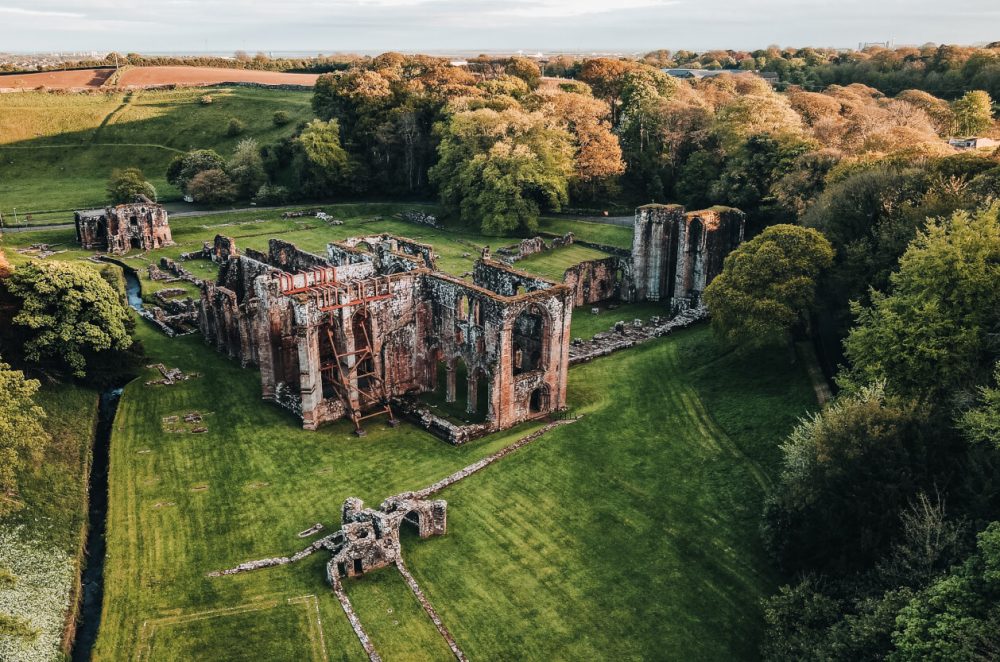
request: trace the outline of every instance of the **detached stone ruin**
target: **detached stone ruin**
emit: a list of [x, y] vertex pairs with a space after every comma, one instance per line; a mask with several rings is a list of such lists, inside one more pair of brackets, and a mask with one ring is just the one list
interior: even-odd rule
[[144, 196], [138, 196], [134, 203], [117, 205], [100, 209], [77, 211], [74, 215], [77, 240], [83, 248], [101, 251], [116, 255], [123, 255], [134, 249], [149, 251], [173, 244], [166, 210], [160, 205], [153, 202]]
[[746, 218], [744, 213], [734, 208], [716, 207], [706, 210], [686, 213], [681, 205], [645, 205], [636, 211], [631, 259], [633, 286], [631, 301], [664, 301], [673, 312], [701, 307], [701, 295], [706, 287], [721, 271], [725, 257], [743, 241]]
[[[199, 325], [207, 341], [244, 364], [260, 366], [263, 397], [298, 414], [306, 430], [346, 417], [361, 435], [363, 419], [381, 415], [394, 422], [393, 406], [410, 411], [430, 430], [454, 444], [565, 408], [571, 315], [574, 302], [571, 288], [528, 274], [486, 257], [476, 262], [470, 282], [437, 270], [432, 246], [383, 233], [329, 244], [325, 256], [307, 253], [286, 242], [272, 238], [267, 253], [248, 249], [240, 254], [230, 240], [218, 237], [210, 252], [221, 265], [217, 282], [203, 282]], [[416, 404], [415, 397], [438, 389], [448, 403], [464, 400], [465, 412], [484, 414], [484, 423], [459, 425]]]

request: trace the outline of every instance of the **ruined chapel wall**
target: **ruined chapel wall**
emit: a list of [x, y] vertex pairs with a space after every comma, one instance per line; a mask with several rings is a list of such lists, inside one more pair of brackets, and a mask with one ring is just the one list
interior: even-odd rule
[[566, 270], [562, 282], [573, 291], [574, 306], [582, 306], [617, 298], [627, 298], [627, 283], [631, 281], [629, 261], [616, 257], [611, 257], [582, 262]]

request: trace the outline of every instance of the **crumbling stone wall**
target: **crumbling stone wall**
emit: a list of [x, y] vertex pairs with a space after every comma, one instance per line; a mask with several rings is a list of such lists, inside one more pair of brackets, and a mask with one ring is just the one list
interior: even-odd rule
[[745, 228], [745, 215], [737, 209], [722, 207], [688, 213], [679, 205], [647, 205], [637, 209], [634, 227], [632, 255], [633, 287], [628, 299], [638, 301], [666, 301], [674, 312], [700, 306], [703, 289], [721, 272], [724, 258], [742, 242]]
[[[482, 394], [487, 402], [486, 423], [441, 434], [456, 443], [564, 408], [573, 290], [488, 259], [476, 263], [472, 283], [435, 270], [432, 247], [389, 235], [375, 235], [329, 245], [326, 257], [303, 252], [287, 242], [271, 240], [267, 254], [249, 249], [222, 262], [217, 281], [202, 286], [200, 325], [206, 340], [243, 363], [260, 366], [263, 396], [299, 414], [307, 430], [357, 412], [376, 411], [389, 400], [440, 389], [449, 403], [458, 399], [457, 376], [465, 369], [466, 411], [475, 412]], [[439, 365], [444, 367], [445, 384], [438, 384]], [[517, 322], [527, 316], [536, 321], [527, 327]]]
[[78, 211], [74, 214], [77, 241], [86, 249], [100, 250], [117, 255], [123, 255], [134, 249], [149, 251], [173, 244], [166, 209], [143, 196], [139, 196], [134, 203], [118, 205], [96, 210]]
[[611, 257], [602, 259], [582, 262], [564, 271], [563, 283], [574, 291], [574, 306], [582, 306], [613, 299], [624, 299], [628, 297], [629, 284], [632, 280], [630, 260], [617, 257]]

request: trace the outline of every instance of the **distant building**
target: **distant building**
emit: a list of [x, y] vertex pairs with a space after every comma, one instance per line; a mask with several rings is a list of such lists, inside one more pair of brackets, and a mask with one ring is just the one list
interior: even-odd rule
[[948, 141], [949, 145], [957, 149], [966, 150], [973, 150], [987, 148], [992, 148], [1000, 146], [1000, 141], [991, 138], [977, 137], [971, 137], [969, 138], [953, 138]]
[[166, 209], [144, 196], [137, 196], [134, 203], [112, 206], [102, 209], [77, 211], [74, 215], [77, 239], [84, 249], [102, 250], [112, 254], [121, 255], [128, 253], [130, 249], [151, 250], [173, 244]]

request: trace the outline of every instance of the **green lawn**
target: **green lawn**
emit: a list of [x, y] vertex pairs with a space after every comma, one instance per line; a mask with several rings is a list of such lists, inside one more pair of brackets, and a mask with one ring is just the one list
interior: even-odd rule
[[[237, 87], [207, 89], [145, 90], [91, 94], [61, 94], [34, 92], [0, 95], [0, 212], [9, 223], [16, 207], [19, 215], [32, 211], [80, 208], [104, 204], [106, 184], [113, 168], [140, 166], [164, 199], [179, 198], [178, 192], [164, 180], [167, 164], [176, 154], [195, 148], [212, 148], [228, 158], [239, 140], [249, 136], [268, 143], [291, 134], [297, 123], [312, 118], [311, 92]], [[247, 131], [237, 138], [225, 135], [229, 118], [237, 117], [246, 123]], [[287, 110], [293, 121], [282, 127], [275, 127], [270, 119], [276, 110]], [[207, 93], [213, 97], [213, 103], [204, 107], [198, 100]]]
[[[753, 658], [760, 633], [759, 599], [774, 589], [774, 577], [758, 540], [760, 502], [778, 463], [777, 442], [813, 403], [807, 378], [777, 355], [739, 356], [721, 351], [704, 326], [570, 370], [570, 406], [586, 416], [441, 494], [449, 501], [449, 534], [441, 539], [404, 541], [409, 566], [465, 651], [474, 659]], [[204, 621], [190, 619], [217, 610], [253, 611], [280, 602], [249, 649], [263, 652], [253, 659], [306, 658], [307, 632], [288, 600], [314, 595], [329, 659], [363, 659], [363, 652], [323, 578], [323, 553], [295, 565], [212, 579], [205, 574], [246, 560], [294, 552], [305, 545], [295, 534], [317, 521], [336, 528], [342, 499], [355, 494], [373, 505], [389, 494], [421, 487], [513, 441], [532, 427], [509, 431], [456, 449], [407, 424], [395, 430], [376, 422], [361, 440], [340, 424], [305, 433], [291, 416], [259, 399], [258, 374], [214, 354], [197, 337], [169, 340], [140, 325], [139, 334], [152, 360], [200, 372], [202, 376], [173, 387], [145, 386], [140, 378], [126, 389], [114, 431], [105, 608], [95, 659], [127, 659], [137, 650], [163, 651], [159, 659], [243, 659], [225, 655], [258, 619], [236, 614]], [[448, 659], [447, 649], [394, 570], [347, 583], [348, 593], [384, 659]], [[207, 434], [164, 433], [162, 417], [190, 410], [209, 412]], [[173, 623], [151, 636], [143, 622]]]
[[[575, 338], [590, 339], [597, 333], [610, 331], [616, 322], [623, 321], [630, 323], [637, 319], [647, 321], [654, 316], [666, 317], [669, 313], [668, 307], [662, 302], [622, 303], [610, 308], [608, 302], [601, 302], [596, 304], [581, 306], [574, 309], [571, 325], [571, 336]], [[593, 308], [599, 308], [597, 316], [592, 313]]]
[[598, 244], [620, 248], [631, 249], [632, 245], [632, 228], [565, 218], [545, 217], [540, 220], [539, 229], [543, 231], [562, 235], [568, 232], [574, 232], [576, 238]]
[[602, 259], [608, 257], [607, 253], [577, 244], [534, 254], [515, 263], [516, 268], [535, 273], [558, 282], [562, 282], [566, 270], [582, 262]]

